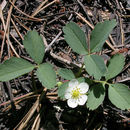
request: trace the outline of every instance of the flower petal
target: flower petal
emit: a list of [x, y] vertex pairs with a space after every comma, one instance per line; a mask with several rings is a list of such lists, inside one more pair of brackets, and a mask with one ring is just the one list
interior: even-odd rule
[[66, 92], [64, 96], [66, 99], [72, 98], [71, 97], [71, 93], [70, 92]]
[[78, 80], [74, 79], [73, 79], [69, 82], [69, 86], [67, 90], [68, 91], [70, 91], [71, 92], [74, 88], [78, 86], [79, 84]]
[[89, 85], [87, 83], [83, 82], [79, 84], [78, 87], [79, 89], [80, 87], [80, 93], [82, 93], [83, 94], [87, 92], [89, 88]]
[[81, 96], [78, 100], [78, 104], [80, 105], [84, 105], [86, 102], [88, 98], [87, 95], [81, 95]]
[[78, 106], [77, 100], [71, 98], [67, 100], [67, 103], [69, 107], [74, 108]]

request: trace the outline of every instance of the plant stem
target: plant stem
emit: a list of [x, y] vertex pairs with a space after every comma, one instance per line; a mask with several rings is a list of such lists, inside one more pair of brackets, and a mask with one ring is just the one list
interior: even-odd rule
[[84, 64], [83, 63], [80, 69], [76, 75], [76, 77], [79, 77], [81, 75], [83, 68]]
[[110, 84], [106, 81], [93, 80], [95, 82], [100, 83], [104, 85], [107, 84], [108, 85]]
[[34, 75], [34, 71], [32, 71], [31, 77], [33, 90], [37, 92], [37, 89], [35, 80]]

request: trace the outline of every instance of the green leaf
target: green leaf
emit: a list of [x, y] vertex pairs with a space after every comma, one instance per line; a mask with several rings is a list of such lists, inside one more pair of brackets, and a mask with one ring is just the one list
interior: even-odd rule
[[102, 23], [98, 23], [95, 27], [91, 34], [90, 41], [90, 51], [92, 52], [96, 52], [102, 50], [102, 47], [106, 40], [107, 40], [108, 36], [112, 30], [116, 25], [116, 21], [115, 20], [111, 20], [111, 21], [106, 20], [106, 21]]
[[86, 104], [89, 109], [92, 110], [93, 110], [99, 107], [99, 105], [101, 105], [104, 99], [105, 95], [105, 87], [100, 84], [98, 84], [96, 85], [91, 87], [88, 93], [88, 97], [87, 104]]
[[33, 31], [29, 31], [24, 38], [23, 43], [25, 48], [28, 53], [36, 63], [40, 64], [42, 61], [44, 56], [45, 50], [44, 44], [42, 39], [40, 35], [39, 37], [39, 35], [34, 29]]
[[123, 110], [128, 109], [130, 109], [130, 89], [128, 88], [129, 87], [123, 84], [117, 83], [118, 84], [113, 84], [109, 85], [108, 94], [108, 96], [111, 102], [117, 107]]
[[18, 77], [29, 72], [33, 70], [35, 66], [30, 63], [27, 61], [21, 58], [12, 57], [12, 59], [11, 57], [8, 61], [7, 59], [3, 64], [0, 64], [0, 81], [8, 81]]
[[93, 81], [89, 78], [80, 77], [78, 78], [77, 79], [79, 83], [86, 82], [88, 85], [89, 83], [89, 87], [92, 83], [93, 85]]
[[44, 86], [49, 89], [54, 88], [56, 84], [56, 74], [54, 70], [53, 69], [52, 65], [48, 63], [43, 63], [45, 64], [41, 64], [37, 70], [36, 73], [39, 80], [42, 84]]
[[72, 71], [68, 69], [64, 68], [62, 68], [58, 70], [58, 74], [63, 78], [69, 80], [75, 79], [75, 77]]
[[125, 59], [123, 55], [122, 54], [118, 54], [116, 55], [110, 60], [110, 64], [108, 66], [108, 73], [107, 71], [105, 78], [106, 76], [106, 80], [110, 79], [116, 76], [120, 73], [123, 68], [125, 63]]
[[101, 56], [95, 55], [88, 55], [84, 57], [84, 61], [86, 70], [89, 74], [90, 76], [94, 76], [95, 79], [100, 79], [103, 75], [104, 77], [104, 75], [106, 71], [106, 67], [103, 60]]
[[77, 79], [79, 83], [84, 82], [86, 82], [87, 81], [88, 83], [88, 79], [83, 77], [80, 77], [78, 78]]
[[70, 23], [66, 25], [63, 29], [64, 33], [65, 33], [64, 37], [66, 41], [70, 46], [73, 50], [74, 51], [79, 54], [88, 54], [87, 49], [86, 37], [85, 34], [76, 23], [72, 22], [70, 22]]
[[58, 97], [62, 98], [60, 99], [66, 99], [64, 97], [66, 89], [67, 89], [68, 85], [69, 82], [65, 82], [65, 83], [61, 85], [58, 89]]

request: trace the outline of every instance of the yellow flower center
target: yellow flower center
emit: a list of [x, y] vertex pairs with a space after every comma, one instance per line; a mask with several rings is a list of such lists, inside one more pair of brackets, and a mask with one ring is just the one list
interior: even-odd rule
[[72, 98], [77, 99], [79, 98], [81, 94], [79, 90], [81, 89], [79, 88], [75, 88], [77, 89], [72, 90]]

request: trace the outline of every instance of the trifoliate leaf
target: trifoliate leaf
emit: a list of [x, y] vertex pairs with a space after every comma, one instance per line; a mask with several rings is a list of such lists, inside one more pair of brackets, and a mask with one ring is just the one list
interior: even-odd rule
[[12, 57], [12, 59], [11, 57], [8, 61], [7, 59], [3, 64], [0, 64], [0, 81], [8, 81], [12, 79], [16, 78], [33, 70], [35, 66], [30, 63], [27, 61], [21, 58]]
[[48, 63], [46, 63], [39, 65], [39, 66], [36, 72], [38, 79], [39, 79], [43, 86], [49, 89], [54, 88], [56, 84], [56, 74], [54, 70], [53, 69], [52, 65]]
[[68, 69], [64, 68], [62, 68], [58, 70], [58, 74], [63, 78], [69, 80], [71, 80], [75, 78], [75, 77], [72, 71]]
[[35, 62], [39, 64], [42, 62], [44, 56], [45, 50], [44, 44], [42, 39], [40, 35], [39, 37], [39, 35], [34, 29], [33, 31], [29, 31], [25, 36], [23, 42], [25, 48], [28, 53]]
[[60, 99], [66, 99], [64, 97], [66, 89], [67, 89], [68, 85], [69, 82], [66, 82], [62, 84], [58, 89], [58, 97], [62, 98]]
[[103, 57], [101, 57], [97, 55], [88, 55], [84, 57], [84, 61], [86, 70], [89, 74], [90, 76], [94, 76], [95, 79], [100, 79], [103, 75], [104, 77], [104, 75], [106, 71], [106, 67], [102, 58]]
[[104, 99], [105, 95], [105, 88], [106, 87], [102, 86], [102, 84], [98, 84], [96, 85], [91, 87], [88, 93], [88, 97], [87, 104], [86, 104], [89, 109], [92, 110], [93, 110], [99, 107], [99, 105], [101, 105]]
[[123, 55], [122, 54], [118, 54], [116, 55], [110, 60], [110, 64], [108, 66], [108, 70], [105, 76], [106, 78], [106, 80], [113, 78], [119, 74], [123, 68], [125, 63], [125, 59]]
[[90, 52], [96, 52], [102, 50], [102, 47], [106, 40], [107, 40], [108, 36], [111, 32], [112, 30], [116, 25], [116, 21], [114, 20], [112, 20], [110, 21], [107, 20], [102, 23], [98, 23], [95, 27], [91, 34], [90, 41]]
[[117, 107], [123, 110], [128, 109], [130, 109], [130, 88], [129, 90], [128, 86], [125, 85], [120, 83], [116, 83], [118, 84], [113, 84], [109, 85], [108, 94], [108, 96], [110, 100], [112, 103], [113, 104]]
[[87, 49], [86, 37], [85, 34], [76, 23], [72, 22], [70, 22], [70, 23], [66, 25], [63, 29], [64, 34], [65, 33], [64, 37], [66, 41], [73, 50], [74, 51], [79, 54], [88, 54]]

